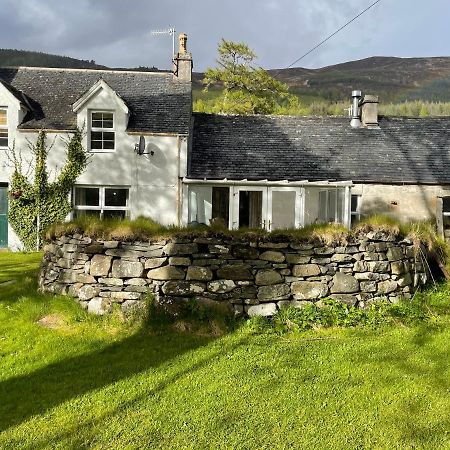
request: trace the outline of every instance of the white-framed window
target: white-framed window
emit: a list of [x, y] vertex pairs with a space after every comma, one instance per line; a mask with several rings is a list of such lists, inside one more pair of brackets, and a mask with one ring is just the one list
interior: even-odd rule
[[362, 215], [361, 211], [362, 201], [362, 195], [358, 194], [352, 194], [351, 197], [351, 224], [354, 225], [358, 223], [361, 219]]
[[111, 152], [115, 151], [115, 142], [114, 119], [114, 113], [110, 111], [91, 111], [90, 120], [90, 150], [94, 152]]
[[73, 189], [73, 217], [76, 218], [87, 216], [97, 217], [101, 219], [115, 218], [119, 218], [123, 219], [129, 216], [129, 187], [81, 186], [75, 186]]
[[321, 189], [319, 192], [319, 212], [318, 223], [337, 223], [344, 224], [344, 220], [345, 190], [341, 189], [333, 188], [335, 189]]
[[3, 149], [7, 149], [9, 144], [8, 137], [8, 125], [7, 112], [7, 108], [5, 107], [0, 107], [0, 148]]

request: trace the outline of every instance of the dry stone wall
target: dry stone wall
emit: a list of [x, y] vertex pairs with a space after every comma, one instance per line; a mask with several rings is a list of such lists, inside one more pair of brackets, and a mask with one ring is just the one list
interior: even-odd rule
[[270, 242], [265, 241], [253, 242], [231, 238], [202, 238], [161, 240], [150, 242], [132, 242], [102, 241], [79, 235], [64, 236], [46, 245], [39, 282], [42, 291], [73, 296], [90, 312], [100, 314], [111, 313], [113, 304], [119, 304], [124, 313], [144, 307], [144, 298], [151, 292], [156, 302], [175, 314], [190, 301], [208, 305], [221, 303], [238, 315], [273, 315], [283, 305], [302, 306], [328, 297], [347, 304], [365, 307], [372, 302], [387, 298], [394, 303], [402, 297], [410, 299], [416, 289], [428, 281], [422, 260], [417, 257], [411, 241], [397, 239], [379, 232], [371, 232], [343, 246], [328, 246], [316, 243]]

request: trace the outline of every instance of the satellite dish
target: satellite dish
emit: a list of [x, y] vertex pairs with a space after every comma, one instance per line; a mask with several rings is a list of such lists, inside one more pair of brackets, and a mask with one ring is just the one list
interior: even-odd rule
[[138, 149], [138, 153], [139, 155], [143, 155], [145, 151], [146, 144], [145, 139], [145, 137], [141, 135], [139, 139]]

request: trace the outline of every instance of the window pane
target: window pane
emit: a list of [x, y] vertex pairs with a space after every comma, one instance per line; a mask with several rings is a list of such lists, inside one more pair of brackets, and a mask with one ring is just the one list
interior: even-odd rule
[[103, 138], [103, 133], [101, 132], [92, 132], [91, 135], [91, 140], [96, 141], [101, 141]]
[[229, 187], [212, 187], [212, 219], [216, 222], [222, 222], [223, 225], [228, 228], [229, 218]]
[[121, 189], [105, 188], [105, 206], [127, 207], [128, 202], [128, 189]]
[[3, 137], [0, 137], [0, 147], [8, 147], [8, 139]]
[[91, 141], [91, 149], [102, 149], [102, 141]]
[[102, 121], [94, 120], [92, 122], [92, 127], [95, 128], [102, 128]]
[[88, 188], [77, 187], [75, 190], [75, 206], [100, 206], [99, 188]]
[[450, 212], [450, 197], [443, 197], [443, 212]]
[[102, 121], [103, 116], [102, 113], [98, 112], [93, 112], [92, 114], [92, 118], [93, 122], [95, 120]]
[[103, 145], [103, 149], [110, 150], [114, 150], [114, 142], [108, 141], [104, 141]]
[[107, 141], [114, 141], [114, 132], [103, 132], [103, 139]]
[[105, 210], [103, 213], [103, 218], [106, 219], [124, 219], [126, 216], [126, 211], [120, 210]]
[[110, 120], [104, 120], [103, 123], [103, 128], [113, 128], [113, 121], [112, 119]]
[[7, 110], [5, 109], [0, 109], [0, 126], [6, 126], [7, 124]]

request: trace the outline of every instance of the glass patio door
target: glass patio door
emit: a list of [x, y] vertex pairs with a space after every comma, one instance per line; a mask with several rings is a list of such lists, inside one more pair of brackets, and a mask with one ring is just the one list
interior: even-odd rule
[[303, 199], [301, 188], [279, 187], [268, 188], [268, 218], [267, 227], [268, 231], [283, 229], [290, 229], [302, 227], [303, 223], [301, 211], [302, 211], [302, 197]]
[[233, 214], [233, 229], [244, 228], [266, 228], [267, 224], [267, 188], [263, 187], [255, 187], [239, 186], [235, 188], [233, 205], [234, 209]]

